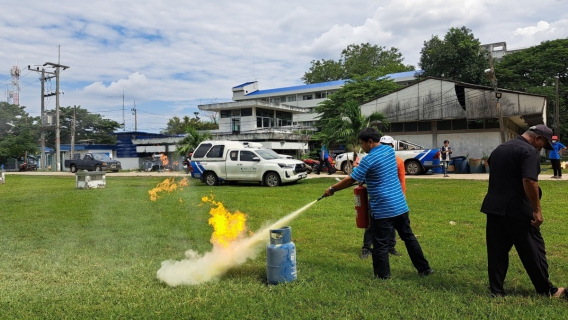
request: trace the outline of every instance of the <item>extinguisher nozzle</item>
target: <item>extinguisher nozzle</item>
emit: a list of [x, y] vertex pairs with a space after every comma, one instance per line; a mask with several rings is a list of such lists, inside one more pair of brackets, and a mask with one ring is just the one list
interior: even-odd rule
[[326, 197], [327, 196], [323, 195], [321, 197], [316, 200], [317, 201], [319, 201]]

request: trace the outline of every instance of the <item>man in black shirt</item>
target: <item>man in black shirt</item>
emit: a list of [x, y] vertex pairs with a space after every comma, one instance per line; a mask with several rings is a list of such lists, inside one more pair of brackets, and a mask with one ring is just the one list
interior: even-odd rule
[[509, 262], [508, 251], [514, 246], [538, 294], [557, 296], [566, 296], [564, 289], [555, 287], [549, 280], [548, 267], [545, 251], [545, 244], [538, 227], [543, 223], [543, 218], [540, 205], [540, 197], [541, 191], [538, 185], [538, 176], [540, 172], [540, 152], [543, 148], [551, 150], [552, 130], [545, 125], [538, 125], [532, 127], [522, 135], [498, 146], [491, 154], [488, 160], [491, 170], [489, 178], [489, 187], [480, 211], [487, 215], [486, 236], [490, 290], [494, 296], [505, 296], [503, 285]]

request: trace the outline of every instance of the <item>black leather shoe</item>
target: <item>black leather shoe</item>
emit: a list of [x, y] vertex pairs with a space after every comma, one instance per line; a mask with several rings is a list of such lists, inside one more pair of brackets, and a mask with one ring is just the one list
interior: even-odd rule
[[366, 248], [364, 248], [363, 247], [362, 252], [360, 256], [360, 259], [367, 259], [371, 254], [371, 253], [370, 249]]
[[428, 276], [434, 273], [434, 270], [430, 268], [430, 269], [425, 270], [427, 271], [419, 272], [420, 277], [421, 276]]
[[391, 248], [388, 250], [389, 254], [390, 254], [394, 256], [401, 256], [401, 255], [395, 248]]

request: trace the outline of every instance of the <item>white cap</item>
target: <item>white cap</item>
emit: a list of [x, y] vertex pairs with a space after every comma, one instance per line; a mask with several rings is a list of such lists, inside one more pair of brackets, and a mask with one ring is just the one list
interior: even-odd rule
[[383, 136], [382, 136], [380, 140], [380, 143], [389, 144], [395, 145], [394, 144], [394, 139], [390, 136], [385, 136], [387, 135]]

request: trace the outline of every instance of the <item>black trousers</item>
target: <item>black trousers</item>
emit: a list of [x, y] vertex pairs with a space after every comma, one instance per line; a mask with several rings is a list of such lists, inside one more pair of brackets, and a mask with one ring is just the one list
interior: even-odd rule
[[372, 253], [374, 273], [376, 277], [384, 279], [390, 278], [391, 275], [390, 270], [388, 248], [389, 250], [389, 239], [394, 229], [404, 242], [410, 258], [414, 266], [419, 273], [424, 272], [430, 269], [429, 263], [424, 256], [418, 241], [411, 230], [409, 216], [408, 212], [395, 217], [380, 219], [371, 218], [371, 227], [373, 231], [373, 249]]
[[327, 166], [328, 170], [328, 174], [330, 174], [334, 173], [334, 169], [329, 161], [329, 159], [327, 158], [325, 159], [320, 159], [319, 166], [316, 167], [316, 173], [318, 173], [322, 172], [324, 164]]
[[[373, 243], [373, 231], [371, 227], [365, 229], [363, 243], [363, 249], [366, 248], [370, 250], [371, 250]], [[396, 244], [396, 230], [393, 228], [388, 244], [389, 249], [394, 248]]]
[[561, 177], [562, 175], [562, 170], [561, 166], [560, 161], [559, 159], [550, 159], [552, 167], [554, 174], [554, 176], [558, 176]]
[[545, 244], [539, 229], [532, 226], [529, 221], [510, 217], [487, 214], [486, 235], [488, 262], [488, 270], [490, 289], [492, 293], [501, 295], [505, 294], [503, 286], [507, 272], [509, 263], [509, 252], [514, 245], [524, 267], [528, 274], [538, 294], [549, 295], [556, 293], [558, 289], [552, 285], [549, 279], [548, 266], [545, 249]]

